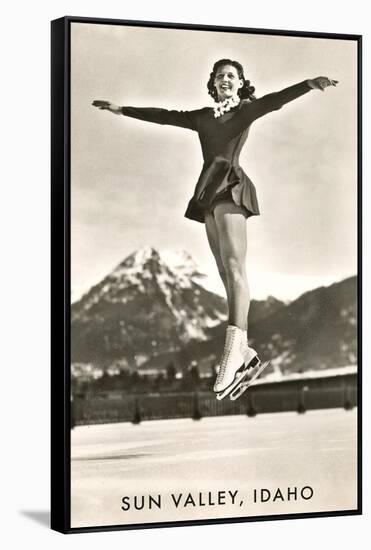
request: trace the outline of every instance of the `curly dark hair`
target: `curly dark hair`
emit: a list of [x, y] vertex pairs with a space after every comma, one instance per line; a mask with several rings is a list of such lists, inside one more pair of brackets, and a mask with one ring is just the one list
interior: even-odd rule
[[255, 88], [251, 86], [250, 81], [245, 79], [244, 72], [242, 65], [238, 62], [230, 59], [220, 59], [214, 64], [207, 86], [209, 95], [217, 102], [218, 100], [218, 96], [217, 91], [214, 85], [214, 81], [218, 68], [225, 65], [230, 65], [236, 68], [239, 78], [243, 80], [244, 82], [243, 86], [238, 90], [238, 94], [241, 99], [255, 100], [256, 98], [254, 94]]

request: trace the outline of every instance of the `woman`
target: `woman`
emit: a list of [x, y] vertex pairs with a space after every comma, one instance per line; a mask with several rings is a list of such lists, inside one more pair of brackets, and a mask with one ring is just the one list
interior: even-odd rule
[[255, 350], [248, 346], [247, 323], [250, 300], [246, 269], [246, 251], [247, 245], [246, 218], [260, 214], [254, 185], [239, 165], [239, 154], [247, 138], [251, 124], [257, 119], [314, 89], [324, 90], [328, 86], [336, 86], [337, 82], [326, 77], [319, 77], [301, 82], [278, 92], [266, 95], [259, 99], [254, 96], [255, 89], [245, 78], [243, 68], [237, 61], [222, 59], [215, 63], [207, 85], [209, 93], [216, 103], [214, 107], [207, 107], [191, 111], [178, 111], [154, 108], [121, 107], [107, 101], [95, 100], [92, 105], [115, 114], [128, 116], [155, 123], [184, 127], [198, 132], [204, 159], [204, 164], [193, 195], [184, 216], [205, 224], [208, 241], [226, 291], [229, 314], [229, 318], [224, 348], [214, 389], [219, 399], [235, 391], [248, 375], [249, 384], [259, 375], [263, 367]]

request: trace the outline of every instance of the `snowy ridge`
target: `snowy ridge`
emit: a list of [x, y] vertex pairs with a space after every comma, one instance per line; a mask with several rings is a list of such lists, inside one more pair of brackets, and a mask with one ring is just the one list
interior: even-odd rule
[[[167, 361], [177, 361], [182, 369], [193, 361], [197, 361], [201, 372], [211, 368], [223, 344], [227, 307], [223, 298], [206, 290], [198, 282], [202, 275], [194, 261], [186, 252], [160, 251], [145, 246], [130, 255], [97, 285], [72, 306], [72, 347], [71, 352], [73, 363], [92, 364], [107, 369], [109, 365], [121, 365], [126, 368], [163, 368]], [[265, 375], [277, 380], [288, 374], [332, 369], [357, 363], [357, 278], [351, 277], [338, 283], [306, 292], [294, 302], [287, 304], [273, 298], [262, 301], [252, 300], [249, 315], [249, 329], [250, 343], [262, 359], [271, 361]]]
[[[190, 319], [190, 313], [189, 308], [179, 308], [174, 302], [174, 295], [181, 290], [193, 290], [195, 296], [199, 296], [203, 289], [195, 288], [195, 284], [202, 286], [202, 281], [206, 278], [206, 274], [202, 273], [189, 253], [184, 250], [165, 250], [159, 251], [149, 246], [144, 246], [133, 253], [122, 262], [110, 275], [110, 279], [115, 279], [120, 290], [135, 287], [140, 292], [146, 292], [145, 281], [151, 281], [158, 285], [169, 309], [179, 325], [183, 328], [182, 341], [188, 341], [193, 339], [200, 340], [208, 339], [204, 328], [212, 328], [226, 320], [226, 314], [218, 311], [212, 317], [206, 316], [203, 307], [198, 305], [196, 309], [196, 317]], [[108, 283], [101, 288], [103, 293], [109, 290], [110, 283]], [[122, 301], [122, 297], [118, 300]]]
[[[127, 286], [134, 285], [140, 286], [143, 279], [149, 279], [155, 276], [160, 285], [176, 282], [181, 288], [191, 288], [191, 283], [190, 278], [200, 281], [207, 276], [200, 271], [197, 265], [190, 255], [184, 250], [180, 251], [166, 250], [159, 252], [152, 247], [144, 246], [129, 256], [111, 273], [110, 278], [123, 279], [121, 283]], [[157, 263], [156, 270], [152, 269]]]
[[[205, 289], [200, 283], [205, 276], [190, 255], [185, 251], [158, 251], [152, 247], [145, 246], [129, 255], [110, 273], [77, 302], [73, 304], [72, 317], [74, 325], [76, 348], [85, 348], [81, 355], [91, 355], [88, 348], [92, 346], [100, 353], [112, 353], [118, 356], [131, 350], [138, 366], [156, 355], [179, 350], [186, 344], [193, 341], [207, 341], [210, 337], [210, 331], [226, 320], [226, 304], [225, 299]], [[79, 337], [77, 325], [82, 332]], [[80, 339], [87, 341], [81, 343]]]

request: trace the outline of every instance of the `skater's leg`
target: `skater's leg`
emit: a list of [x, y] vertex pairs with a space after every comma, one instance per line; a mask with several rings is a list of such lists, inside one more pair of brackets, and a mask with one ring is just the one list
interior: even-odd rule
[[206, 232], [208, 240], [209, 245], [215, 260], [219, 274], [223, 283], [226, 293], [227, 299], [228, 301], [228, 287], [226, 275], [220, 254], [219, 243], [219, 238], [216, 223], [214, 217], [210, 211], [205, 214], [205, 222]]
[[250, 296], [246, 270], [247, 235], [246, 228], [246, 215], [242, 209], [237, 205], [233, 203], [220, 203], [215, 206], [214, 211], [214, 217], [219, 239], [219, 252], [226, 278], [228, 291], [229, 323], [243, 330], [247, 330], [247, 320], [250, 302]]

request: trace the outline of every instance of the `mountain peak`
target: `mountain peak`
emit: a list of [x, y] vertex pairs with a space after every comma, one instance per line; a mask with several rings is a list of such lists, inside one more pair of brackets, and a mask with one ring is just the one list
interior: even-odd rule
[[184, 284], [189, 286], [189, 278], [193, 277], [195, 282], [199, 282], [207, 276], [200, 271], [197, 264], [186, 250], [175, 250], [167, 249], [159, 251], [153, 247], [147, 245], [139, 248], [124, 259], [111, 273], [111, 277], [118, 279], [128, 275], [129, 271], [137, 273], [148, 271], [153, 273], [163, 271], [174, 276], [183, 282]]
[[158, 251], [152, 247], [145, 246], [132, 253], [122, 262], [82, 299], [74, 305], [73, 317], [74, 329], [74, 358], [94, 358], [130, 356], [132, 361], [136, 357], [144, 361], [157, 354], [179, 350], [188, 341], [207, 341], [211, 330], [226, 320], [226, 305], [224, 299], [204, 289], [199, 281], [202, 276], [191, 256], [185, 251]]
[[156, 249], [150, 246], [142, 246], [142, 247], [133, 252], [128, 256], [119, 264], [118, 268], [125, 267], [125, 268], [130, 267], [140, 267], [147, 263], [149, 260], [153, 260], [158, 261], [160, 257]]
[[157, 259], [159, 258], [159, 254], [157, 250], [153, 247], [146, 245], [147, 246], [143, 246], [133, 253], [132, 253], [131, 257], [135, 258], [135, 263], [139, 264], [144, 263], [150, 259]]

